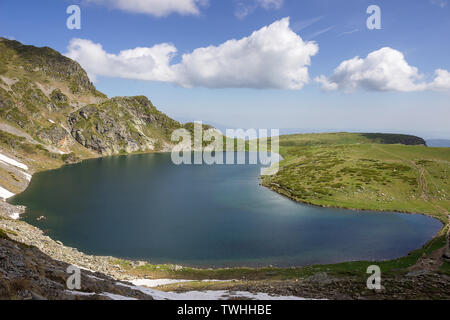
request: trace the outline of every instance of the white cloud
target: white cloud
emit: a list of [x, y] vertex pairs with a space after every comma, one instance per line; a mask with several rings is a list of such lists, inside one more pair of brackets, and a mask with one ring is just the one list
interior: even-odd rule
[[433, 82], [429, 84], [429, 89], [437, 91], [449, 91], [450, 89], [450, 72], [446, 70], [441, 69], [437, 69], [435, 72], [435, 78]]
[[310, 65], [310, 60], [318, 51], [318, 45], [314, 42], [304, 42], [301, 37], [292, 31], [289, 26], [289, 19], [285, 18], [276, 22], [253, 33], [248, 37], [238, 40], [230, 40], [219, 46], [195, 49], [192, 53], [184, 55], [180, 65], [174, 66], [181, 78], [181, 83], [186, 86], [231, 87], [301, 89], [309, 80], [308, 66]]
[[435, 70], [435, 77], [433, 81], [429, 83], [422, 81], [423, 77], [419, 72], [417, 68], [409, 65], [401, 52], [391, 48], [387, 47], [372, 52], [365, 58], [356, 57], [352, 59], [344, 61], [334, 70], [333, 74], [329, 77], [322, 75], [315, 78], [315, 81], [321, 84], [323, 90], [328, 91], [336, 90], [353, 91], [360, 88], [372, 91], [389, 91], [408, 92], [429, 90], [438, 91], [445, 91], [450, 90], [450, 74], [447, 70], [439, 69]]
[[117, 9], [129, 12], [147, 14], [159, 17], [162, 17], [174, 13], [185, 15], [198, 15], [200, 11], [200, 7], [207, 4], [209, 0], [83, 0], [87, 3], [92, 3], [105, 6], [110, 8]]
[[174, 46], [166, 43], [156, 45], [150, 48], [137, 48], [130, 50], [125, 50], [116, 55], [107, 53], [100, 44], [93, 43], [92, 41], [83, 39], [74, 39], [70, 42], [66, 56], [80, 63], [87, 72], [91, 80], [95, 81], [97, 76], [105, 76], [154, 81], [170, 82], [175, 80], [173, 72], [169, 66], [170, 58], [178, 51]]
[[123, 51], [118, 54], [107, 53], [100, 44], [96, 44], [88, 40], [78, 39], [72, 40], [68, 48], [67, 56], [77, 61], [85, 68], [93, 80], [97, 75], [154, 81], [170, 82], [187, 87], [231, 88], [258, 88], [301, 89], [309, 80], [308, 68], [312, 58], [318, 51], [318, 45], [314, 42], [306, 42], [298, 35], [290, 29], [289, 18], [284, 18], [254, 32], [248, 37], [237, 40], [230, 40], [218, 46], [212, 46], [196, 49], [192, 52], [183, 55], [180, 63], [171, 65], [171, 61], [177, 50], [172, 44], [159, 44], [149, 48], [139, 48]]
[[324, 75], [317, 76], [314, 80], [322, 85], [322, 90], [326, 91], [330, 91], [337, 90], [338, 88], [338, 84], [334, 82], [330, 82]]
[[236, 12], [235, 13], [238, 18], [242, 19], [253, 12], [254, 11], [259, 7], [260, 7], [266, 10], [279, 9], [283, 6], [284, 2], [284, 0], [238, 0]]
[[449, 87], [449, 75], [446, 70], [436, 70], [436, 78], [433, 82], [428, 84], [422, 81], [423, 76], [419, 72], [417, 68], [409, 65], [401, 52], [391, 48], [386, 47], [371, 53], [365, 58], [356, 57], [352, 59], [344, 61], [335, 69], [332, 75], [328, 78], [323, 75], [315, 78], [316, 82], [321, 83], [324, 90], [335, 90], [339, 89], [347, 91], [352, 91], [360, 88], [375, 91], [398, 91], [403, 92], [420, 91], [429, 89], [434, 90], [444, 90]]

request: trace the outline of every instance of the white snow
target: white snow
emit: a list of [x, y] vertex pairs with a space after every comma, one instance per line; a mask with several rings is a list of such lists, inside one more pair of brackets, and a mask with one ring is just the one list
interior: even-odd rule
[[[118, 282], [117, 285], [130, 288], [141, 292], [152, 297], [156, 300], [173, 300], [204, 301], [227, 300], [239, 298], [250, 300], [279, 300], [283, 301], [294, 300], [308, 300], [303, 298], [291, 296], [274, 296], [264, 293], [253, 293], [241, 291], [227, 291], [223, 290], [217, 291], [192, 291], [183, 293], [167, 292], [160, 291], [139, 286], [133, 286]], [[114, 300], [137, 300], [137, 299], [130, 297], [104, 292], [100, 294]], [[66, 292], [73, 295], [88, 296], [92, 296], [97, 293], [88, 293], [77, 291], [72, 291], [66, 290]]]
[[18, 171], [23, 175], [24, 175], [27, 180], [30, 181], [31, 181], [32, 175], [29, 174], [25, 172], [21, 171]]
[[125, 300], [129, 301], [133, 300], [137, 300], [139, 299], [124, 296], [110, 293], [106, 292], [105, 292], [100, 295], [105, 296], [113, 300]]
[[10, 216], [12, 219], [17, 220], [20, 218], [20, 214], [16, 212], [15, 212], [11, 214], [10, 215]]
[[145, 294], [152, 296], [156, 300], [191, 300], [189, 301], [197, 300], [204, 301], [223, 300], [227, 300], [237, 298], [242, 298], [250, 300], [305, 300], [307, 299], [291, 296], [273, 296], [263, 293], [254, 294], [249, 292], [238, 291], [234, 292], [221, 290], [222, 291], [192, 291], [183, 293], [165, 292], [144, 287], [138, 286], [132, 286], [121, 283], [116, 283], [119, 285], [131, 288], [131, 289], [140, 291]]
[[5, 200], [15, 195], [15, 194], [0, 186], [0, 198], [3, 198]]
[[87, 268], [76, 265], [73, 265], [76, 267], [80, 269], [81, 270], [87, 271], [93, 273], [94, 273], [96, 272]]
[[[168, 285], [173, 284], [180, 283], [193, 282], [197, 280], [186, 280], [164, 279], [136, 279], [136, 280], [129, 281], [136, 286], [142, 286], [150, 288], [154, 288], [160, 286]], [[235, 280], [201, 280], [201, 282], [230, 282]]]
[[0, 161], [17, 167], [26, 170], [28, 170], [28, 166], [6, 156], [2, 154], [0, 154]]

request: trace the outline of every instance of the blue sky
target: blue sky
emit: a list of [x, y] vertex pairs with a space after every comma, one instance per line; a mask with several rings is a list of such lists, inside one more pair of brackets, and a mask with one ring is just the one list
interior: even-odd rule
[[[98, 88], [110, 96], [143, 94], [148, 96], [160, 110], [181, 121], [202, 120], [222, 128], [297, 128], [301, 131], [341, 130], [414, 133], [429, 138], [450, 138], [450, 92], [448, 71], [450, 67], [450, 4], [445, 0], [392, 0], [388, 1], [340, 0], [179, 0], [173, 8], [165, 8], [160, 0], [131, 0], [123, 4], [122, 0], [43, 0], [37, 1], [1, 0], [0, 5], [0, 35], [38, 46], [48, 46], [73, 57], [85, 67]], [[155, 56], [154, 46], [162, 45], [177, 52], [164, 53], [163, 57], [170, 57], [170, 62], [142, 57], [134, 62], [119, 55], [120, 51], [140, 48], [154, 48], [147, 51], [133, 51], [134, 54]], [[81, 30], [68, 30], [66, 8], [74, 3], [81, 7]], [[381, 10], [381, 30], [369, 30], [366, 26], [368, 5], [378, 5]], [[246, 42], [231, 43], [227, 46], [220, 46], [229, 40], [247, 37], [265, 26], [269, 31], [259, 33]], [[206, 56], [221, 61], [215, 74], [211, 75]], [[335, 72], [338, 65], [357, 56], [361, 57]], [[270, 54], [258, 52], [268, 43], [273, 49]], [[68, 48], [73, 38], [86, 41]], [[101, 44], [102, 56], [96, 55], [98, 49]], [[226, 72], [237, 69], [236, 76]], [[145, 61], [137, 69], [136, 61]], [[195, 50], [215, 46], [208, 50]], [[372, 75], [382, 69], [382, 74]], [[322, 82], [314, 81], [322, 76]]]

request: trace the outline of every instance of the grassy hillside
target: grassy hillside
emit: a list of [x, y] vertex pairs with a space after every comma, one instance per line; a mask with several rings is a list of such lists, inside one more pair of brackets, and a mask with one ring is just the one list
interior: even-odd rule
[[[277, 175], [263, 177], [262, 184], [297, 201], [316, 205], [373, 210], [388, 210], [430, 214], [446, 222], [450, 204], [450, 148], [429, 148], [423, 145], [424, 141], [418, 137], [397, 135], [338, 133], [336, 134], [317, 134], [284, 136], [280, 138], [280, 152], [284, 159], [280, 164], [280, 169]], [[414, 145], [404, 145], [399, 143], [408, 143]], [[383, 144], [385, 142], [398, 144]]]
[[340, 133], [331, 133], [309, 134], [303, 134], [285, 135], [280, 138], [280, 147], [298, 147], [302, 146], [325, 145], [356, 144], [393, 144], [416, 145], [426, 145], [426, 141], [421, 138], [409, 135], [395, 134], [365, 133], [349, 133], [344, 132]]

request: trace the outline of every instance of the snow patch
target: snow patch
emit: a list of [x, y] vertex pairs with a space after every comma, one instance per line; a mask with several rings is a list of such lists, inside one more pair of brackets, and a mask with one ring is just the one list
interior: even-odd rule
[[132, 284], [136, 286], [143, 286], [147, 287], [152, 288], [160, 286], [173, 284], [178, 283], [182, 283], [191, 282], [194, 280], [182, 280], [162, 279], [151, 280], [147, 279], [139, 279], [131, 281]]
[[0, 198], [3, 198], [5, 200], [15, 195], [15, 194], [0, 186]]
[[91, 270], [87, 268], [76, 265], [73, 265], [76, 267], [80, 269], [81, 270], [87, 271], [93, 273], [97, 272], [92, 270]]
[[251, 300], [306, 300], [308, 299], [291, 296], [273, 296], [263, 293], [257, 293], [257, 294], [241, 291], [227, 291], [223, 290], [219, 291], [192, 291], [183, 293], [165, 292], [144, 287], [127, 285], [122, 283], [118, 283], [116, 284], [122, 286], [139, 291], [147, 295], [152, 296], [154, 300], [191, 300], [189, 301], [198, 300], [203, 301], [228, 300], [237, 298], [241, 298]]
[[106, 292], [105, 292], [100, 295], [105, 296], [113, 300], [119, 301], [120, 300], [132, 301], [133, 300], [137, 300], [139, 299], [124, 296], [110, 293]]
[[27, 179], [25, 180], [31, 181], [32, 175], [29, 174], [23, 171], [19, 171], [21, 170], [18, 171]]
[[10, 213], [10, 218], [15, 219], [13, 220], [18, 220], [20, 218], [20, 214], [16, 212], [15, 212], [11, 214]]
[[0, 154], [0, 161], [17, 167], [26, 170], [28, 170], [28, 166], [17, 161], [6, 156], [2, 154]]
[[[167, 285], [179, 283], [184, 283], [198, 281], [196, 280], [185, 280], [177, 279], [179, 280], [173, 279], [138, 279], [130, 281], [133, 285], [138, 286], [142, 286], [150, 288], [155, 288], [155, 287]], [[230, 282], [235, 280], [201, 280], [201, 282]]]

